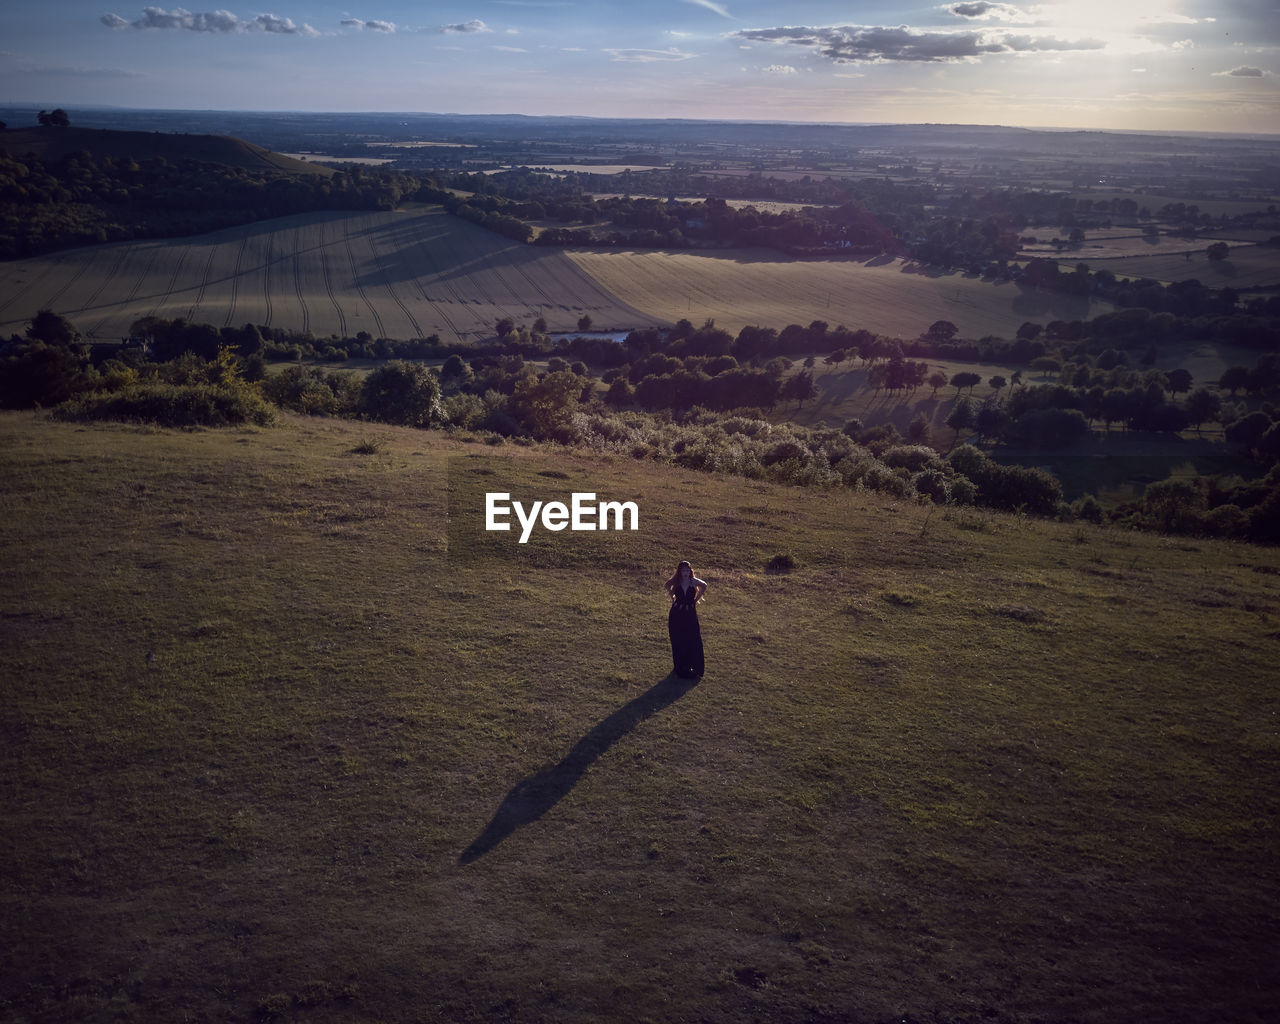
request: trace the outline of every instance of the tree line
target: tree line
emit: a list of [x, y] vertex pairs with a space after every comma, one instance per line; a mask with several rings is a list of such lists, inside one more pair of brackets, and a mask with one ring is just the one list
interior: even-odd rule
[[[786, 357], [756, 355], [745, 365], [731, 350], [740, 340], [708, 323], [697, 329], [687, 322], [668, 332], [635, 332], [614, 350], [623, 358], [597, 379], [568, 342], [539, 369], [517, 351], [441, 345], [437, 339], [422, 339], [435, 353], [454, 348], [438, 372], [404, 358], [385, 361], [364, 379], [299, 363], [267, 373], [268, 331], [256, 325], [220, 329], [179, 320], [138, 322], [138, 332], [150, 332], [147, 346], [87, 346], [68, 321], [46, 309], [33, 318], [25, 334], [0, 346], [0, 405], [13, 408], [51, 407], [63, 418], [144, 420], [179, 425], [271, 421], [273, 408], [552, 441], [654, 459], [693, 468], [797, 484], [871, 489], [900, 499], [965, 504], [1146, 528], [1280, 542], [1280, 418], [1270, 405], [1230, 418], [1227, 439], [1272, 468], [1261, 480], [1222, 479], [1154, 486], [1142, 500], [1105, 513], [1091, 496], [1067, 506], [1058, 481], [1042, 470], [1003, 464], [966, 444], [944, 455], [930, 445], [930, 425], [916, 422], [905, 439], [890, 424], [867, 427], [855, 419], [838, 431], [769, 423], [765, 413], [775, 401], [807, 398], [813, 377], [812, 364], [795, 374]], [[1022, 429], [1047, 413], [1083, 416], [1056, 403], [1080, 398], [1078, 387], [1025, 385], [1015, 390], [1001, 412]], [[1080, 363], [1073, 372], [1098, 372], [1155, 406], [1170, 383], [1150, 374], [1129, 378]], [[961, 391], [978, 383], [978, 374], [960, 372], [945, 382], [957, 390], [948, 425], [956, 430], [953, 442], [970, 427]], [[514, 348], [542, 343], [514, 329], [503, 344]], [[870, 366], [893, 366], [903, 357], [867, 351]], [[1254, 369], [1274, 375], [1274, 359]], [[817, 323], [797, 330], [822, 335]], [[824, 362], [838, 366], [837, 349]]]

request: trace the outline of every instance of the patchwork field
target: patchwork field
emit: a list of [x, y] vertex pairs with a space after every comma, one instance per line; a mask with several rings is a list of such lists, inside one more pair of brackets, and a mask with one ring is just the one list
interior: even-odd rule
[[125, 337], [132, 322], [148, 314], [222, 325], [253, 323], [349, 337], [365, 330], [374, 336], [406, 339], [437, 334], [446, 339], [491, 336], [495, 322], [506, 315], [523, 322], [543, 316], [552, 330], [572, 330], [585, 313], [602, 329], [622, 329], [653, 324], [656, 320], [620, 302], [561, 252], [527, 247], [450, 216], [436, 206], [390, 212], [305, 214], [247, 225], [193, 238], [139, 241], [84, 248], [0, 265], [0, 333], [19, 331], [37, 310], [48, 307], [72, 320], [83, 333], [100, 341]]
[[761, 250], [692, 252], [655, 250], [623, 252], [577, 251], [569, 253], [579, 266], [627, 303], [655, 317], [672, 320], [684, 317], [698, 324], [710, 316], [720, 326], [734, 332], [746, 325], [782, 327], [816, 320], [911, 338], [943, 318], [955, 323], [966, 338], [993, 334], [1011, 338], [1025, 320], [1083, 319], [1111, 311], [1110, 302], [1030, 291], [1012, 283], [997, 284], [959, 273], [940, 273], [913, 263], [881, 257], [870, 261], [794, 259]]
[[155, 315], [230, 326], [250, 322], [311, 332], [319, 337], [367, 332], [376, 337], [488, 338], [502, 316], [527, 323], [542, 315], [552, 331], [573, 331], [584, 313], [598, 330], [620, 330], [710, 317], [730, 331], [752, 324], [779, 328], [816, 319], [908, 338], [940, 319], [952, 320], [965, 336], [1012, 335], [1024, 320], [1084, 319], [1111, 310], [1109, 303], [1036, 292], [886, 258], [868, 261], [792, 259], [767, 250], [715, 251], [564, 251], [523, 246], [430, 207], [389, 212], [301, 214], [190, 238], [138, 241], [77, 249], [0, 265], [0, 335], [21, 331], [34, 312], [47, 307], [69, 318], [92, 340], [117, 340], [141, 317]]

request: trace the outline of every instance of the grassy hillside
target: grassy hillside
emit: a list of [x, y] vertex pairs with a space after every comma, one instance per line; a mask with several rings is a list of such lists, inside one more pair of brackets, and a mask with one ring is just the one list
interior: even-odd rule
[[[1280, 992], [1275, 896], [1280, 733], [1274, 668], [1280, 636], [1280, 552], [893, 504], [872, 493], [818, 493], [536, 447], [492, 447], [410, 430], [290, 417], [268, 430], [184, 432], [69, 425], [11, 413], [0, 416], [0, 788], [0, 936], [5, 1016], [18, 1020], [593, 1021], [623, 1013], [639, 1021], [1268, 1021]], [[534, 500], [587, 491], [640, 504], [639, 532], [541, 533], [527, 545], [479, 529], [484, 491]], [[701, 614], [710, 671], [693, 689], [669, 679], [661, 581], [684, 556], [712, 586]], [[777, 553], [795, 559], [790, 574], [765, 570]]]
[[32, 153], [41, 160], [53, 162], [80, 151], [87, 151], [99, 160], [105, 158], [140, 161], [159, 157], [174, 163], [189, 160], [239, 167], [251, 170], [277, 170], [331, 176], [334, 170], [280, 154], [231, 136], [111, 130], [71, 126], [63, 128], [49, 127], [29, 127], [0, 132], [0, 151], [16, 155]]

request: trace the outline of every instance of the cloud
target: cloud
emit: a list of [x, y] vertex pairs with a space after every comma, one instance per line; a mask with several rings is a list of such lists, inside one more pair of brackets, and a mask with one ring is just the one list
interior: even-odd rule
[[682, 52], [672, 48], [665, 50], [637, 49], [606, 49], [605, 52], [610, 53], [615, 62], [647, 63], [652, 62], [677, 62], [695, 58], [696, 54]]
[[705, 8], [727, 19], [732, 19], [730, 12], [721, 4], [713, 2], [713, 0], [683, 0], [685, 3]]
[[1233, 77], [1256, 78], [1264, 77], [1271, 73], [1259, 68], [1250, 66], [1240, 66], [1228, 71], [1215, 72], [1214, 77]]
[[772, 74], [798, 74], [797, 70], [794, 66], [774, 64], [762, 69], [765, 73]]
[[494, 45], [493, 49], [503, 52], [512, 53], [525, 53], [530, 52], [524, 48], [502, 45]]
[[341, 26], [383, 33], [393, 33], [397, 30], [395, 23], [383, 20], [364, 20], [351, 18], [342, 20]]
[[482, 20], [473, 20], [467, 22], [441, 26], [439, 31], [444, 34], [471, 33], [484, 33], [492, 31]]
[[205, 13], [194, 13], [180, 7], [168, 11], [159, 7], [146, 7], [140, 18], [131, 22], [113, 13], [101, 15], [100, 22], [113, 30], [132, 29], [185, 30], [206, 33], [230, 34], [251, 31], [259, 31], [277, 34], [315, 36], [321, 34], [308, 25], [297, 26], [291, 19], [278, 17], [273, 14], [260, 14], [250, 20], [243, 20], [231, 12], [222, 9]]
[[929, 62], [973, 61], [987, 56], [1019, 52], [1028, 52], [1101, 49], [1106, 44], [1097, 40], [1068, 41], [1044, 36], [1014, 35], [1001, 31], [917, 31], [907, 27], [830, 26], [826, 27], [784, 27], [738, 31], [733, 35], [747, 40], [782, 43], [813, 48], [819, 55], [836, 63]]
[[996, 19], [1016, 21], [1025, 19], [1026, 15], [1021, 10], [1008, 4], [983, 0], [975, 0], [975, 2], [961, 2], [944, 5], [942, 9], [949, 12], [958, 17], [973, 19]]

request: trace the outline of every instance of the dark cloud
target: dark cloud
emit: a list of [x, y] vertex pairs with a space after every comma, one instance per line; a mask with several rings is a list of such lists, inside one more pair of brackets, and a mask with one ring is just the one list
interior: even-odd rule
[[1008, 19], [1019, 18], [1023, 16], [1021, 11], [1011, 5], [987, 0], [975, 0], [975, 2], [962, 2], [946, 5], [943, 9], [959, 17], [978, 19], [991, 17]]
[[982, 31], [943, 32], [914, 30], [907, 27], [830, 26], [826, 27], [786, 27], [738, 31], [734, 36], [753, 41], [775, 42], [811, 47], [821, 56], [838, 63], [874, 63], [895, 61], [918, 62], [952, 62], [977, 59], [985, 56], [1015, 52], [1101, 49], [1105, 44], [1095, 40], [1066, 41], [1053, 38]]
[[296, 25], [291, 19], [278, 17], [273, 14], [260, 14], [250, 20], [243, 20], [231, 12], [220, 9], [212, 12], [194, 13], [180, 7], [171, 11], [158, 7], [146, 7], [139, 18], [131, 22], [115, 14], [104, 14], [99, 20], [111, 29], [133, 28], [138, 29], [181, 30], [225, 34], [253, 31], [294, 35], [318, 35], [309, 25]]

